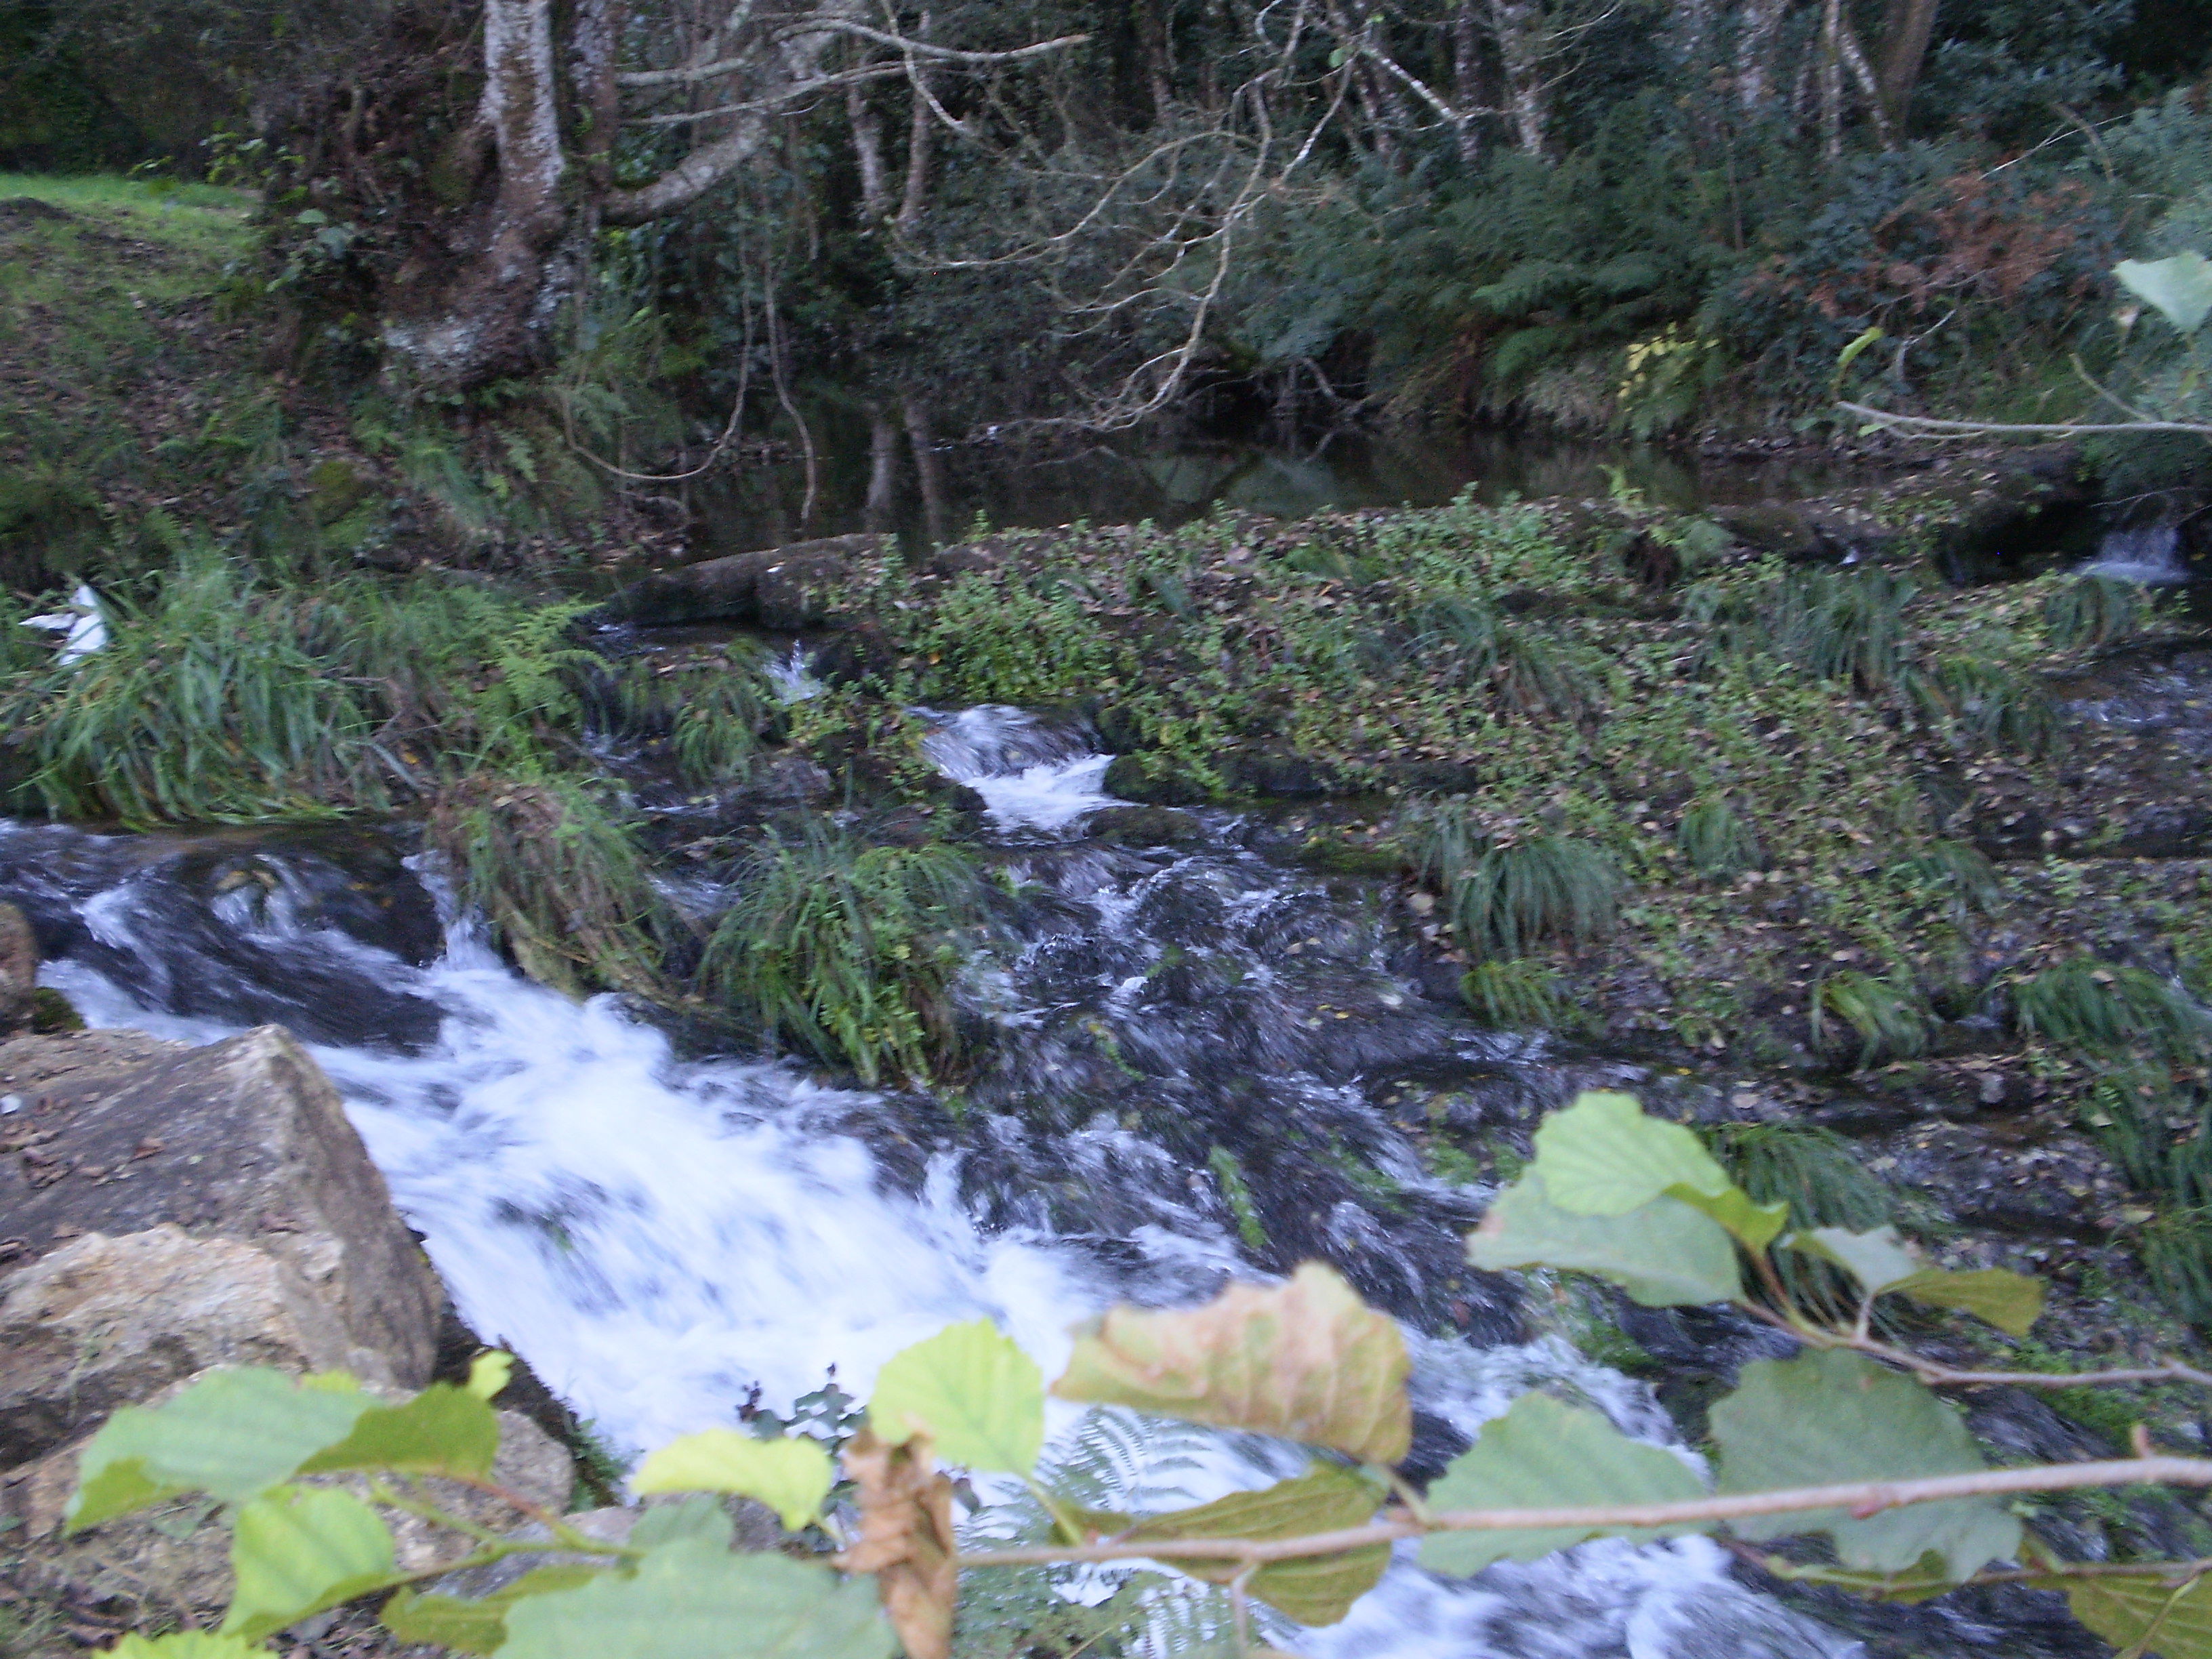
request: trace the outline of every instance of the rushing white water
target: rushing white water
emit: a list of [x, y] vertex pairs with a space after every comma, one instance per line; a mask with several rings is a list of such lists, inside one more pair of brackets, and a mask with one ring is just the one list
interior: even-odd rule
[[2191, 575], [2182, 556], [2179, 528], [2170, 524], [2110, 531], [2102, 537], [2096, 556], [2081, 568], [2081, 574], [2155, 585], [2172, 585], [2188, 582]]
[[1018, 708], [988, 705], [937, 717], [940, 723], [924, 741], [923, 749], [947, 777], [974, 788], [985, 800], [988, 816], [1001, 827], [1058, 832], [1098, 808], [1121, 804], [1103, 790], [1103, 779], [1114, 757], [1095, 751], [1081, 735], [1049, 726]]
[[[465, 936], [427, 971], [388, 964], [447, 1016], [437, 1046], [414, 1056], [323, 1047], [315, 1051], [465, 1317], [479, 1333], [517, 1346], [549, 1384], [617, 1443], [636, 1449], [723, 1421], [756, 1382], [775, 1407], [821, 1384], [829, 1365], [860, 1397], [883, 1359], [948, 1322], [992, 1316], [1048, 1366], [1066, 1352], [1065, 1326], [1108, 1296], [1048, 1240], [1012, 1233], [984, 1237], [936, 1180], [918, 1200], [881, 1191], [866, 1149], [821, 1125], [850, 1100], [775, 1063], [677, 1064], [661, 1036], [603, 999], [580, 1006], [519, 978]], [[64, 962], [46, 971], [95, 1024], [131, 1024], [191, 1042], [222, 1036], [224, 1029], [137, 1006], [98, 975]]]

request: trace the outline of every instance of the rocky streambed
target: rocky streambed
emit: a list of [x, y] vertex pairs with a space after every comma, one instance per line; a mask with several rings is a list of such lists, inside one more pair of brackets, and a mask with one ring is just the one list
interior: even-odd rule
[[[185, 1050], [98, 1031], [0, 1050], [30, 1080], [0, 1212], [27, 1218], [0, 1290], [74, 1341], [46, 1285], [67, 1251], [250, 1252], [276, 1308], [320, 1219], [253, 1196], [215, 1202], [163, 1159], [217, 1155], [229, 1118], [173, 1139], [100, 1102], [166, 1097], [112, 1075], [125, 1062], [219, 1097], [242, 1065], [322, 1102], [281, 1024], [310, 1045], [368, 1154], [339, 1184], [389, 1196], [438, 1271], [454, 1332], [511, 1343], [601, 1439], [628, 1450], [749, 1409], [791, 1413], [949, 1320], [991, 1315], [1052, 1367], [1071, 1320], [1117, 1296], [1169, 1303], [1319, 1256], [1406, 1322], [1417, 1346], [1415, 1474], [1437, 1468], [1516, 1393], [1539, 1385], [1597, 1403], [1628, 1433], [1694, 1446], [1705, 1401], [1773, 1339], [1711, 1317], [1638, 1310], [1587, 1288], [1474, 1273], [1458, 1246], [1546, 1109], [1601, 1081], [1699, 1127], [1747, 1182], [1824, 1222], [1901, 1221], [1949, 1260], [2027, 1267], [2054, 1281], [2054, 1307], [2019, 1360], [2044, 1365], [2192, 1346], [2193, 1157], [2204, 1085], [2206, 644], [2185, 609], [2063, 569], [2020, 497], [1986, 486], [1796, 512], [1819, 535], [1609, 501], [1008, 535], [908, 558], [884, 538], [847, 538], [663, 574], [619, 597], [580, 639], [625, 674], [757, 679], [763, 714], [754, 760], [705, 780], [681, 765], [682, 727], [596, 740], [588, 755], [695, 943], [763, 890], [767, 846], [955, 855], [981, 883], [914, 938], [942, 974], [884, 983], [918, 1024], [921, 1071], [859, 1087], [854, 1049], [771, 1060], [704, 998], [570, 1000], [518, 975], [403, 820], [335, 830], [127, 836], [24, 823], [0, 834], [0, 894], [24, 906], [63, 988], [98, 1028], [141, 1027]], [[1605, 1545], [1460, 1583], [1401, 1565], [1344, 1626], [1295, 1637], [1312, 1654], [1571, 1652], [2095, 1651], [2046, 1598], [2016, 1591], [1880, 1611], [1762, 1584], [1695, 1541], [1638, 1551]], [[2150, 1395], [2122, 1407], [1984, 1399], [1984, 1438], [2015, 1455], [2082, 1455], [2146, 1413], [2185, 1443], [2200, 1438], [2195, 1402]], [[2048, 1511], [2070, 1547], [2169, 1548], [2195, 1517], [2151, 1504]], [[1216, 1449], [1200, 1493], [1266, 1478], [1264, 1455]], [[286, 1338], [304, 1365], [356, 1339], [336, 1316]], [[92, 1415], [43, 1428], [8, 1461], [35, 1468]], [[1986, 1339], [1934, 1327], [1923, 1338], [1963, 1358]], [[1968, 552], [2004, 580], [1956, 582]], [[211, 1362], [185, 1341], [163, 1376]]]

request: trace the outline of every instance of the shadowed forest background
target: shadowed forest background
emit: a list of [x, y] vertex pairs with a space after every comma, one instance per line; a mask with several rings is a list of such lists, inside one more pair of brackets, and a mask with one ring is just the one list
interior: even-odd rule
[[[253, 312], [263, 367], [334, 407], [466, 539], [582, 521], [640, 473], [696, 466], [718, 441], [814, 447], [824, 422], [872, 421], [877, 449], [1031, 421], [1109, 429], [1147, 417], [1292, 430], [1346, 421], [1526, 422], [1622, 435], [1823, 435], [1838, 393], [1905, 411], [2051, 421], [2080, 416], [2129, 341], [2108, 268], [2201, 243], [2212, 223], [2212, 118], [2205, 109], [2212, 15], [2200, 0], [1152, 0], [727, 8], [683, 0], [337, 5], [310, 0], [20, 0], [0, 9], [0, 166], [44, 171], [137, 168], [161, 187], [198, 181], [261, 191], [260, 243], [231, 270], [233, 313]], [[40, 444], [48, 520], [116, 507], [75, 441]], [[2107, 494], [2172, 485], [2196, 448], [2131, 440]], [[1873, 327], [1882, 338], [1838, 370], [1843, 348]]]

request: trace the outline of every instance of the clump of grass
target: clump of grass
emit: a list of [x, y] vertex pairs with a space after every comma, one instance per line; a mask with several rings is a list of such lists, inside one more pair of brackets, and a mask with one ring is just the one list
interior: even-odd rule
[[1847, 1140], [1830, 1131], [1805, 1125], [1726, 1125], [1709, 1135], [1713, 1152], [1739, 1185], [1759, 1204], [1788, 1201], [1792, 1227], [1834, 1226], [1863, 1232], [1900, 1219], [1898, 1196], [1860, 1163]]
[[397, 583], [365, 580], [334, 586], [303, 605], [302, 622], [340, 671], [374, 688], [387, 743], [411, 738], [454, 757], [462, 769], [478, 765], [529, 768], [543, 763], [551, 750], [579, 735], [585, 720], [585, 689], [605, 662], [574, 639], [574, 625], [594, 607], [582, 600], [537, 605], [480, 586], [417, 578]]
[[[1741, 1187], [1759, 1204], [1787, 1203], [1792, 1228], [1837, 1227], [1863, 1232], [1905, 1220], [1907, 1206], [1899, 1195], [1863, 1165], [1846, 1140], [1829, 1130], [1799, 1125], [1753, 1124], [1725, 1126], [1704, 1133], [1714, 1154]], [[1832, 1266], [1785, 1253], [1776, 1265], [1792, 1293], [1845, 1313], [1856, 1304], [1856, 1285]]]
[[1858, 1070], [1893, 1060], [1916, 1057], [1926, 1052], [1929, 1031], [1923, 1001], [1915, 987], [1850, 969], [1827, 975], [1820, 984], [1812, 1000], [1812, 1028], [1815, 1044], [1832, 1048], [1830, 1020], [1841, 1020], [1857, 1036], [1859, 1047], [1852, 1066]]
[[150, 599], [106, 595], [107, 646], [66, 666], [57, 662], [13, 690], [9, 721], [25, 735], [36, 767], [26, 787], [52, 814], [116, 818], [129, 825], [326, 816], [349, 805], [381, 805], [384, 797], [368, 750], [374, 723], [362, 694], [302, 647], [287, 610], [256, 592], [244, 571], [213, 550], [199, 550], [173, 568]]
[[1558, 988], [1558, 974], [1546, 963], [1523, 959], [1479, 963], [1461, 978], [1462, 997], [1478, 1022], [1489, 1027], [1510, 1030], [1553, 1029], [1564, 1023], [1568, 1010]]
[[1921, 854], [1896, 866], [1894, 874], [1903, 882], [1938, 897], [1957, 918], [1971, 911], [1987, 914], [2002, 900], [2002, 880], [1991, 861], [1976, 848], [1961, 842], [1939, 839]]
[[623, 729], [635, 735], [666, 738], [684, 781], [699, 787], [741, 778], [750, 768], [780, 711], [753, 653], [729, 661], [712, 660], [658, 664], [641, 659], [625, 665], [611, 684], [612, 711]]
[[426, 844], [442, 857], [465, 901], [483, 913], [494, 939], [532, 979], [573, 995], [607, 988], [665, 1000], [671, 994], [660, 967], [664, 948], [675, 933], [674, 918], [652, 879], [643, 853], [624, 828], [578, 781], [558, 778], [514, 779], [478, 773], [448, 787], [434, 802], [426, 826]]
[[2142, 586], [2106, 576], [2081, 576], [2056, 588], [2045, 599], [2041, 617], [2051, 644], [2066, 650], [2107, 645], [2126, 637], [2141, 629], [2149, 611]]
[[2017, 982], [2014, 990], [2016, 1016], [2022, 1030], [2057, 1044], [2094, 1054], [2113, 1055], [2132, 1049], [2147, 1050], [2177, 1065], [2198, 1063], [2212, 1050], [2212, 1018], [2178, 986], [2146, 969], [2078, 957]]
[[2212, 1210], [2193, 1207], [2162, 1211], [2142, 1231], [2141, 1255], [2156, 1295], [2179, 1317], [2196, 1326], [2212, 1325]]
[[1925, 671], [1914, 671], [1908, 678], [1912, 697], [1925, 714], [1954, 733], [1957, 741], [1980, 746], [2005, 745], [2038, 752], [2048, 748], [2059, 732], [2057, 711], [2044, 689], [2014, 667], [1986, 658], [1969, 655], [1946, 658]]
[[848, 1066], [866, 1082], [940, 1078], [955, 1067], [962, 1048], [952, 991], [966, 956], [959, 936], [984, 918], [984, 891], [972, 864], [946, 846], [871, 848], [849, 835], [811, 829], [803, 836], [767, 838], [739, 872], [740, 896], [715, 927], [701, 969], [702, 985], [770, 1042], [793, 1042], [827, 1060]]
[[1731, 802], [1724, 799], [1707, 798], [1693, 803], [1683, 814], [1674, 837], [1679, 850], [1699, 874], [1713, 878], [1729, 878], [1759, 866], [1764, 854], [1753, 827]]
[[1770, 648], [1825, 678], [1850, 681], [1869, 696], [1886, 690], [1896, 683], [1908, 657], [1904, 613], [1917, 591], [1911, 583], [1882, 568], [1856, 571], [1810, 571], [1791, 574], [1770, 587], [1762, 609]]
[[1435, 600], [1420, 610], [1416, 635], [1416, 651], [1432, 659], [1442, 657], [1452, 664], [1451, 679], [1462, 684], [1488, 681], [1510, 707], [1524, 714], [1550, 714], [1564, 719], [1579, 719], [1595, 702], [1584, 667], [1564, 643], [1542, 630], [1510, 622], [1486, 604], [1455, 596]]
[[1553, 835], [1500, 845], [1475, 828], [1462, 808], [1446, 806], [1428, 812], [1418, 834], [1416, 849], [1423, 873], [1444, 894], [1446, 912], [1462, 946], [1482, 956], [1510, 960], [1545, 939], [1578, 945], [1609, 933], [1615, 923], [1624, 878], [1604, 849], [1572, 836]]

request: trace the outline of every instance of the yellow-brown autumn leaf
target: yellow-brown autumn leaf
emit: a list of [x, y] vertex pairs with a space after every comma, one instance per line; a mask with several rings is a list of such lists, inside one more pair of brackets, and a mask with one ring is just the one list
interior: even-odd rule
[[1409, 1449], [1411, 1415], [1406, 1385], [1409, 1365], [1401, 1333], [1393, 1319], [1366, 1306], [1334, 1269], [1310, 1261], [1280, 1286], [1232, 1285], [1212, 1303], [1193, 1310], [1164, 1311], [1120, 1305], [1078, 1328], [1074, 1353], [1052, 1392], [1066, 1400], [1127, 1406], [1137, 1410], [1297, 1440], [1377, 1463], [1395, 1462]]
[[927, 1436], [916, 1434], [902, 1445], [887, 1446], [866, 1429], [848, 1442], [841, 1455], [847, 1475], [855, 1482], [860, 1516], [860, 1539], [838, 1561], [848, 1572], [876, 1574], [883, 1606], [899, 1637], [908, 1659], [949, 1659], [957, 1583], [950, 1480], [936, 1470]]

